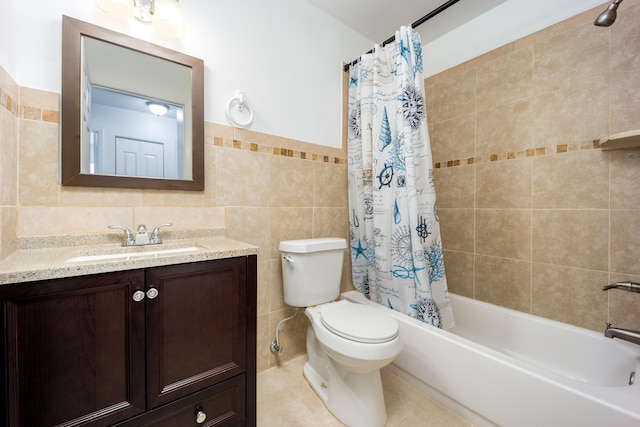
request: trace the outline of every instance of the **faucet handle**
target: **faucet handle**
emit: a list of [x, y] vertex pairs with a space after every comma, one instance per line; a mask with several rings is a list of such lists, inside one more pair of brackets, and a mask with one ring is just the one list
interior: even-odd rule
[[150, 244], [161, 244], [162, 240], [160, 234], [160, 229], [161, 227], [170, 226], [173, 224], [171, 223], [164, 223], [155, 227], [151, 235], [150, 240]]
[[110, 229], [120, 229], [124, 231], [126, 236], [124, 245], [122, 246], [131, 246], [135, 245], [135, 238], [131, 232], [127, 227], [118, 225], [111, 225], [107, 227]]

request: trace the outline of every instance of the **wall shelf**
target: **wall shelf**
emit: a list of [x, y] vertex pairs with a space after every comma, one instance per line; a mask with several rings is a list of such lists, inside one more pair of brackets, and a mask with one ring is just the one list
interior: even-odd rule
[[614, 134], [606, 138], [604, 138], [599, 141], [601, 150], [608, 150], [623, 149], [636, 148], [640, 147], [640, 129]]

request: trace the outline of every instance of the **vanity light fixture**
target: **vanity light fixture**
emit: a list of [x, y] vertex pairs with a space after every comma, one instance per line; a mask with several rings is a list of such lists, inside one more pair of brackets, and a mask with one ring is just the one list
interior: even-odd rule
[[155, 115], [159, 117], [163, 116], [167, 113], [170, 108], [169, 105], [161, 103], [153, 102], [150, 101], [146, 103], [146, 104], [149, 110]]
[[166, 36], [172, 38], [178, 38], [183, 37], [185, 33], [186, 25], [184, 14], [177, 0], [95, 0], [98, 7], [107, 13], [119, 19], [124, 19], [134, 16], [138, 21], [146, 23], [151, 23], [157, 31]]

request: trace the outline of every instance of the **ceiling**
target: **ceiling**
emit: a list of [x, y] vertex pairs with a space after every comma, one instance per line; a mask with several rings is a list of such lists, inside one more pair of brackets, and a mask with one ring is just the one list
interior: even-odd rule
[[[445, 0], [305, 0], [337, 19], [374, 42], [381, 42], [394, 35], [396, 30], [403, 25], [409, 25], [431, 12], [447, 1]], [[444, 11], [434, 17], [418, 28], [423, 44], [433, 40], [502, 3], [508, 0], [460, 0]]]

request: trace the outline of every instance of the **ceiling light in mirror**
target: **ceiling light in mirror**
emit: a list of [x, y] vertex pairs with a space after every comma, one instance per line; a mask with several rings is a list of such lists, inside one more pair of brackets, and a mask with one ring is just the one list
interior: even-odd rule
[[161, 103], [151, 102], [147, 102], [146, 104], [148, 108], [154, 115], [159, 116], [165, 116], [170, 108], [168, 105]]

